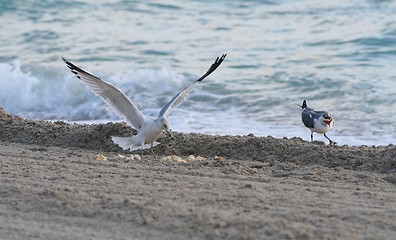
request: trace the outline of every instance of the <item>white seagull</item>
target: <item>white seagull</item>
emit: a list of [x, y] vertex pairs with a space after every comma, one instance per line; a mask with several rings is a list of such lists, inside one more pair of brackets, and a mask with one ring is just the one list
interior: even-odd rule
[[299, 105], [302, 109], [302, 114], [301, 114], [304, 125], [311, 130], [311, 142], [313, 142], [313, 132], [319, 133], [324, 135], [329, 141], [329, 144], [335, 144], [337, 143], [333, 141], [325, 134], [333, 127], [334, 121], [334, 120], [331, 114], [325, 111], [316, 111], [312, 109], [307, 107], [306, 100], [304, 100], [302, 105], [303, 106]]
[[140, 149], [148, 149], [161, 143], [155, 141], [157, 140], [163, 131], [167, 131], [169, 133], [170, 129], [167, 117], [173, 109], [181, 104], [190, 93], [196, 85], [218, 68], [225, 58], [227, 54], [223, 54], [222, 56], [217, 58], [204, 75], [189, 85], [173, 97], [161, 110], [157, 118], [155, 119], [147, 119], [146, 117], [124, 93], [114, 86], [87, 72], [76, 66], [62, 57], [63, 60], [71, 70], [94, 94], [98, 96], [122, 119], [131, 127], [138, 131], [138, 133], [130, 137], [118, 137], [112, 136], [113, 142], [119, 145], [124, 151], [129, 149], [132, 151]]

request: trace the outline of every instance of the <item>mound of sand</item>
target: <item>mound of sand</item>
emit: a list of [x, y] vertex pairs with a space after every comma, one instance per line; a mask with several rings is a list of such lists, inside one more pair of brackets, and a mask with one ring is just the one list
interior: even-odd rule
[[[218, 136], [190, 133], [192, 134], [174, 133], [172, 137], [162, 136], [158, 141], [162, 143], [153, 149], [157, 155], [177, 155], [181, 156], [196, 155], [208, 157], [216, 155], [239, 160], [251, 160], [270, 163], [274, 161], [287, 162], [304, 165], [315, 164], [327, 167], [340, 167], [350, 170], [356, 170], [371, 171], [383, 173], [391, 173], [396, 172], [396, 149], [395, 145], [381, 146], [342, 146], [326, 145], [322, 142], [311, 143], [298, 138], [286, 139], [277, 139], [270, 136], [266, 137], [256, 137], [251, 134], [247, 136]], [[123, 123], [113, 123], [88, 125], [70, 124], [60, 121], [52, 123], [45, 121], [35, 121], [13, 116], [0, 109], [0, 140], [3, 141], [46, 146], [69, 147], [75, 147], [93, 150], [99, 150], [107, 152], [125, 152], [111, 141], [111, 136], [131, 136], [137, 132]], [[142, 154], [150, 154], [147, 150]]]

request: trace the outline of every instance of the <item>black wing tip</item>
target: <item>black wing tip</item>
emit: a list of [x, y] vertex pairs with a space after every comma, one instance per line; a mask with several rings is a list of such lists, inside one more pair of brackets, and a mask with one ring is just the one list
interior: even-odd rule
[[221, 57], [217, 57], [215, 61], [215, 65], [216, 64], [220, 65], [224, 60], [227, 55], [226, 52], [224, 55], [223, 53]]
[[221, 57], [217, 57], [215, 63], [213, 64], [219, 65], [223, 62], [227, 55], [226, 53], [224, 54], [222, 54]]
[[72, 73], [76, 75], [80, 80], [82, 78], [77, 74], [81, 73], [85, 73], [90, 74], [80, 68], [76, 66], [72, 63], [63, 57], [61, 57], [64, 62], [65, 62], [67, 67], [71, 70]]
[[67, 60], [63, 57], [61, 57], [64, 62], [65, 62], [67, 67], [70, 69], [72, 73], [76, 75], [76, 77], [82, 80], [83, 77], [84, 79], [87, 78], [82, 75], [88, 75], [94, 78], [96, 78], [102, 81], [101, 79], [90, 73], [78, 67], [69, 61]]
[[217, 69], [224, 60], [227, 55], [228, 54], [222, 54], [222, 56], [221, 57], [217, 57], [215, 61], [210, 67], [206, 73], [200, 78], [196, 81], [201, 81], [208, 76]]
[[61, 59], [66, 63], [69, 64], [70, 63], [67, 59], [62, 56], [61, 55]]
[[76, 67], [69, 61], [63, 57], [60, 58], [66, 63], [66, 64], [68, 68], [73, 69]]

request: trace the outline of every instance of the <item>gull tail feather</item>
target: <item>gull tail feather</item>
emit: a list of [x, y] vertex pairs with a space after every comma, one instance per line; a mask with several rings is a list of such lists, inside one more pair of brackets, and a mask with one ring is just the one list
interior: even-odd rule
[[155, 141], [155, 142], [149, 144], [145, 144], [141, 146], [135, 146], [132, 140], [132, 137], [118, 137], [112, 136], [112, 141], [116, 144], [120, 146], [123, 150], [128, 150], [133, 151], [141, 149], [148, 149], [155, 146], [159, 145], [160, 143]]
[[124, 150], [127, 150], [131, 148], [131, 149], [135, 147], [132, 141], [132, 137], [117, 137], [113, 136], [111, 137], [113, 142], [118, 145]]

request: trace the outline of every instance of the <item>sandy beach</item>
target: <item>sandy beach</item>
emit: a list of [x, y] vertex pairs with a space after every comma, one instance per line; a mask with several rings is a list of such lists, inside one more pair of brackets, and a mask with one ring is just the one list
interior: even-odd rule
[[134, 131], [122, 123], [83, 125], [60, 122], [33, 121], [10, 115], [0, 109], [0, 238], [5, 239], [395, 239], [396, 232], [396, 147], [392, 145], [384, 146], [330, 146], [320, 142], [310, 143], [298, 138], [278, 139], [272, 137], [238, 136], [218, 136], [176, 133], [171, 137], [163, 136], [159, 140], [162, 144], [154, 148], [157, 159], [144, 150], [140, 160], [111, 143], [110, 136], [129, 136]]

